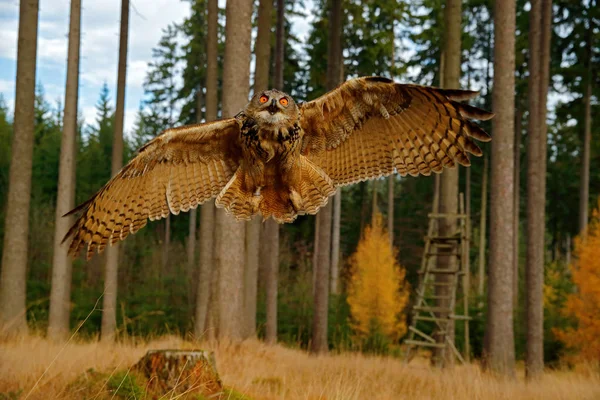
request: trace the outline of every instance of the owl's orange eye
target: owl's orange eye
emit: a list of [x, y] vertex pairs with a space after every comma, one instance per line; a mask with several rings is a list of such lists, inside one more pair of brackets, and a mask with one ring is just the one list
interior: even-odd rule
[[268, 96], [264, 95], [262, 95], [259, 100], [261, 104], [262, 103], [266, 103], [268, 100], [269, 99]]
[[279, 100], [280, 104], [284, 105], [282, 106], [287, 106], [289, 103], [288, 99], [284, 97]]

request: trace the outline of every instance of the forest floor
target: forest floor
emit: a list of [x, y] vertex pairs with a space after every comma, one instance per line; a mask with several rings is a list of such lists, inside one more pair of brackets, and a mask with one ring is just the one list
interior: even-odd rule
[[[450, 370], [439, 370], [429, 367], [425, 360], [416, 360], [405, 366], [401, 360], [388, 357], [367, 356], [356, 353], [332, 354], [324, 356], [312, 356], [303, 351], [279, 346], [269, 346], [255, 340], [238, 343], [201, 343], [200, 347], [214, 351], [220, 376], [225, 385], [246, 396], [232, 396], [238, 399], [325, 399], [329, 400], [376, 399], [514, 399], [600, 399], [600, 373], [597, 369], [581, 367], [574, 370], [549, 370], [538, 382], [524, 383], [521, 369], [517, 380], [497, 379], [486, 374], [475, 364], [458, 366]], [[196, 344], [173, 337], [167, 337], [142, 342], [130, 340], [112, 346], [90, 341], [72, 341], [66, 345], [55, 344], [42, 338], [33, 336], [14, 341], [0, 343], [0, 399], [40, 399], [125, 398], [113, 395], [104, 383], [95, 396], [88, 397], [73, 391], [73, 382], [91, 369], [113, 376], [119, 371], [126, 371], [142, 357], [148, 349], [188, 349], [199, 348]]]

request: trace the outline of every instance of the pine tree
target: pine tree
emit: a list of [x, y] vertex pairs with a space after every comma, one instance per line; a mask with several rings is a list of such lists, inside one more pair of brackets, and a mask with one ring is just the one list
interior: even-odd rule
[[72, 261], [67, 252], [69, 246], [61, 243], [72, 222], [72, 218], [63, 218], [63, 215], [73, 209], [75, 197], [75, 170], [77, 115], [77, 102], [78, 98], [81, 7], [81, 0], [71, 0], [67, 78], [65, 94], [65, 104], [62, 141], [61, 142], [61, 154], [55, 224], [52, 281], [48, 334], [50, 338], [58, 340], [66, 339], [69, 329], [69, 324], [71, 289]]
[[24, 334], [28, 331], [26, 316], [26, 281], [31, 183], [34, 130], [34, 107], [36, 72], [36, 60], [39, 0], [20, 0], [20, 6], [15, 104], [14, 129], [8, 191], [2, 259], [2, 268], [0, 278], [0, 332], [4, 335]]

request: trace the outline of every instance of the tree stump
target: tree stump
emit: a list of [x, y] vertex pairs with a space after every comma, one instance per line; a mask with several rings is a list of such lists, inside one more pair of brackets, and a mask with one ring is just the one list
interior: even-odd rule
[[200, 350], [196, 351], [176, 350], [149, 350], [146, 355], [132, 368], [145, 375], [148, 380], [148, 389], [157, 394], [178, 393], [199, 393], [208, 396], [222, 392], [223, 387], [217, 372], [214, 352]]

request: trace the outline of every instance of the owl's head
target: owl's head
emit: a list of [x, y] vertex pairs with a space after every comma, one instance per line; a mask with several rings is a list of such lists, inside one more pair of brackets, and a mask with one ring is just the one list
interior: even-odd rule
[[278, 90], [272, 89], [265, 91], [259, 92], [252, 97], [245, 110], [246, 114], [261, 122], [274, 125], [283, 124], [289, 124], [295, 122], [299, 117], [299, 110], [294, 100], [287, 94]]

